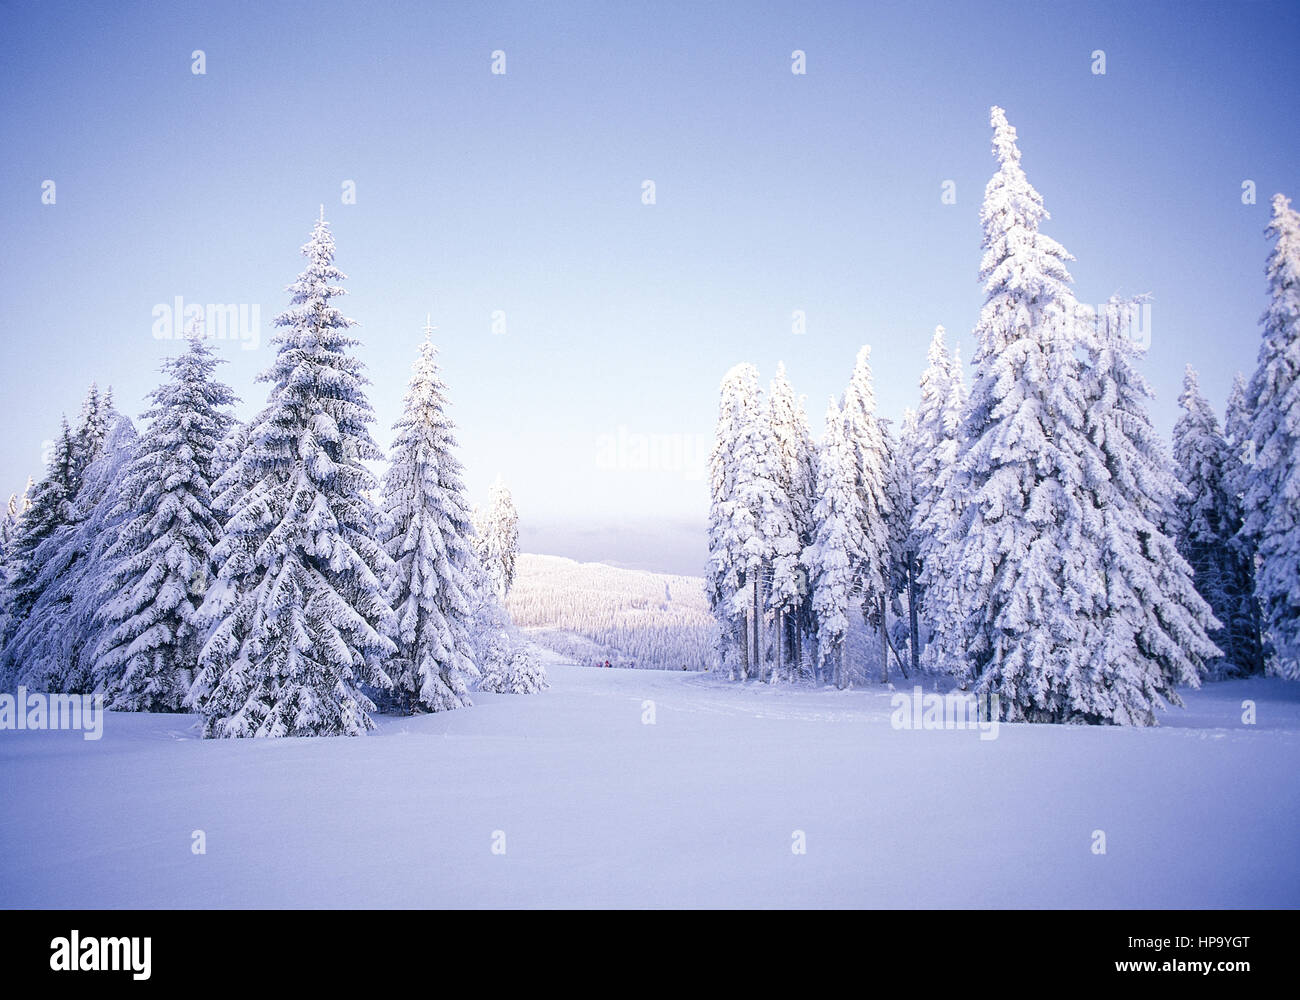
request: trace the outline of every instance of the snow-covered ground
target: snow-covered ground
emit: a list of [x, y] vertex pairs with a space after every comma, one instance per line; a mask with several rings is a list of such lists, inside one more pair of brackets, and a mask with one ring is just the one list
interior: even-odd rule
[[[415, 718], [382, 718], [377, 732], [363, 738], [201, 741], [192, 716], [109, 715], [98, 743], [69, 732], [1, 732], [0, 903], [6, 907], [480, 907], [554, 906], [957, 907], [1294, 907], [1300, 900], [1300, 686], [1279, 681], [1228, 682], [1187, 693], [1188, 709], [1167, 712], [1159, 729], [1003, 725], [994, 741], [971, 731], [899, 731], [890, 725], [890, 691], [877, 687], [846, 692], [731, 684], [707, 674], [568, 666], [549, 654], [551, 690], [534, 696], [478, 695], [474, 708]], [[1244, 699], [1257, 701], [1258, 724], [1241, 724]], [[195, 830], [204, 831], [207, 854], [191, 853]], [[1106, 854], [1093, 854], [1096, 830], [1106, 832]], [[806, 837], [806, 855], [792, 852], [796, 830]]]

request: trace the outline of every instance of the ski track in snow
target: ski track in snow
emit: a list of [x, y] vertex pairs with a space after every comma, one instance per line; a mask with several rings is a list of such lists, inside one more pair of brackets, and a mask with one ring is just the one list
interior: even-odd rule
[[[994, 741], [970, 731], [896, 731], [890, 726], [890, 690], [877, 685], [850, 691], [727, 681], [708, 674], [579, 667], [541, 649], [553, 688], [536, 696], [476, 695], [474, 708], [413, 718], [378, 717], [378, 730], [365, 738], [203, 741], [191, 716], [109, 714], [98, 743], [76, 733], [0, 732], [0, 850], [6, 863], [0, 898], [3, 907], [822, 907], [1292, 907], [1300, 905], [1300, 686], [1274, 680], [1224, 682], [1184, 694], [1189, 707], [1164, 712], [1160, 729], [1003, 725]], [[1257, 701], [1258, 725], [1241, 723], [1244, 699]], [[205, 831], [207, 854], [190, 852], [194, 830]], [[1092, 854], [1092, 834], [1106, 831], [1107, 854]], [[807, 854], [790, 851], [796, 829], [806, 835]], [[507, 836], [504, 856], [490, 851], [497, 830]], [[655, 725], [642, 724], [646, 700], [654, 701]]]

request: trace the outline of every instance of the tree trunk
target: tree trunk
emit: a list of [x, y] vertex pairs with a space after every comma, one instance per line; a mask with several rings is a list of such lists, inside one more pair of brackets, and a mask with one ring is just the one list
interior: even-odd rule
[[888, 656], [889, 652], [887, 632], [887, 620], [886, 616], [887, 608], [887, 596], [882, 592], [880, 599], [880, 623], [881, 649], [881, 684], [887, 684], [889, 680], [888, 671]]
[[740, 634], [739, 638], [740, 642], [741, 660], [741, 681], [747, 679], [749, 672], [748, 622], [746, 614], [743, 611], [740, 616]]
[[794, 672], [801, 675], [802, 667], [802, 638], [803, 634], [802, 623], [802, 607], [800, 607], [796, 613], [793, 630], [793, 654]]
[[782, 659], [784, 640], [783, 630], [784, 628], [784, 614], [782, 610], [777, 610], [776, 615], [776, 628], [775, 657], [774, 670], [772, 679], [773, 683], [779, 681], [782, 664]]
[[914, 559], [908, 558], [908, 594], [911, 658], [914, 674], [919, 674], [919, 627], [916, 588], [916, 564]]
[[755, 573], [753, 596], [753, 611], [752, 630], [755, 665], [755, 673], [760, 681], [764, 678], [764, 669], [760, 637], [760, 617], [759, 613], [760, 597], [760, 577]]

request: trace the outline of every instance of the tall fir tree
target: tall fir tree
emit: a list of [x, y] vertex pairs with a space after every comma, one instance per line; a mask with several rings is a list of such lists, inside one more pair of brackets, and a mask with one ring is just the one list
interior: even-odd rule
[[817, 634], [817, 673], [825, 681], [828, 669], [836, 686], [843, 689], [849, 682], [844, 646], [850, 623], [849, 615], [857, 605], [853, 596], [858, 569], [866, 558], [855, 450], [848, 437], [846, 420], [836, 401], [831, 399], [825, 419], [825, 433], [819, 448], [817, 464], [817, 502], [813, 513], [814, 539], [801, 556], [811, 575], [811, 602]]
[[765, 474], [760, 480], [758, 528], [765, 552], [757, 575], [762, 581], [764, 594], [759, 615], [773, 626], [771, 647], [772, 667], [761, 671], [774, 683], [786, 668], [785, 621], [794, 617], [801, 598], [800, 557], [802, 547], [796, 510], [800, 502], [797, 498], [792, 463], [798, 459], [784, 449], [788, 445], [796, 447], [798, 421], [792, 409], [793, 400], [782, 370], [776, 385], [780, 398], [769, 398], [761, 408], [758, 440], [761, 444]]
[[1183, 389], [1179, 401], [1182, 412], [1173, 430], [1173, 450], [1177, 476], [1183, 489], [1177, 505], [1178, 549], [1191, 568], [1196, 589], [1212, 609], [1221, 626], [1209, 634], [1224, 654], [1211, 665], [1216, 676], [1252, 673], [1261, 656], [1258, 646], [1241, 648], [1236, 641], [1242, 631], [1235, 618], [1242, 608], [1242, 593], [1250, 596], [1251, 578], [1234, 539], [1241, 525], [1230, 479], [1235, 458], [1212, 409], [1200, 392], [1197, 374], [1190, 364], [1185, 367]]
[[1279, 193], [1272, 199], [1272, 217], [1265, 234], [1276, 240], [1266, 266], [1270, 302], [1262, 318], [1263, 332], [1257, 367], [1249, 386], [1252, 452], [1244, 490], [1245, 521], [1243, 531], [1258, 556], [1256, 591], [1261, 603], [1267, 642], [1272, 646], [1268, 671], [1292, 679], [1300, 679], [1300, 214], [1291, 208], [1290, 200]]
[[447, 387], [440, 374], [429, 326], [410, 380], [384, 480], [382, 507], [389, 525], [382, 541], [392, 562], [387, 597], [398, 619], [397, 652], [388, 669], [397, 703], [404, 711], [444, 711], [472, 704], [468, 689], [479, 676], [472, 636], [476, 586], [471, 515], [462, 480], [453, 423], [448, 416]]
[[1135, 725], [1156, 725], [1156, 712], [1167, 703], [1179, 705], [1178, 685], [1198, 686], [1205, 662], [1221, 653], [1206, 633], [1217, 621], [1193, 584], [1193, 568], [1180, 557], [1170, 525], [1171, 502], [1180, 490], [1162, 443], [1148, 419], [1147, 401], [1153, 394], [1134, 364], [1145, 350], [1132, 336], [1130, 304], [1113, 298], [1096, 317], [1088, 342], [1090, 363], [1085, 379], [1089, 401], [1087, 433], [1101, 455], [1107, 475], [1099, 487], [1101, 565], [1105, 598], [1100, 625], [1101, 644], [1092, 647], [1090, 690], [1084, 692], [1082, 716], [1089, 721]]
[[914, 671], [919, 669], [920, 635], [919, 602], [920, 591], [917, 578], [919, 573], [919, 537], [916, 529], [919, 497], [926, 491], [915, 464], [928, 453], [919, 444], [921, 436], [917, 412], [909, 407], [904, 412], [892, 473], [894, 517], [890, 532], [899, 540], [897, 544], [900, 554], [897, 566], [899, 577], [898, 586], [906, 603], [907, 624], [905, 631], [906, 645]]
[[[887, 603], [891, 594], [893, 571], [890, 524], [894, 517], [890, 495], [891, 447], [883, 423], [877, 416], [869, 346], [863, 346], [859, 351], [849, 384], [844, 393], [842, 407], [846, 438], [853, 458], [860, 524], [861, 548], [854, 572], [855, 603], [859, 602], [866, 622], [878, 630], [883, 642], [887, 626]], [[887, 668], [887, 661], [882, 661], [882, 670]]]
[[396, 617], [385, 599], [382, 581], [391, 563], [375, 536], [377, 514], [370, 495], [378, 484], [364, 462], [383, 458], [366, 427], [373, 419], [362, 363], [350, 352], [359, 342], [347, 332], [353, 325], [331, 302], [345, 291], [336, 283], [346, 277], [334, 266], [335, 243], [322, 214], [302, 252], [309, 264], [290, 287], [291, 307], [276, 318], [277, 357], [260, 379], [271, 384], [268, 402], [251, 426], [247, 448], [217, 484], [217, 490], [239, 487], [214, 555], [221, 568], [200, 609], [200, 621], [211, 624], [187, 702], [204, 716], [205, 737], [356, 735], [373, 728], [373, 704], [360, 687], [390, 688], [384, 665], [395, 652]]
[[919, 469], [916, 506], [911, 519], [916, 553], [920, 612], [927, 639], [936, 622], [942, 621], [955, 605], [955, 578], [946, 562], [944, 543], [952, 534], [966, 499], [952, 487], [960, 447], [967, 396], [958, 349], [954, 346], [951, 356], [945, 359], [943, 351], [938, 353], [932, 393], [923, 393], [923, 408], [931, 411], [918, 420], [923, 428], [919, 435], [919, 450], [913, 464]]
[[958, 357], [946, 348], [944, 327], [937, 326], [927, 353], [927, 366], [920, 380], [920, 399], [915, 415], [915, 430], [904, 438], [909, 441], [910, 463], [914, 478], [915, 503], [910, 523], [911, 545], [919, 562], [923, 562], [925, 552], [933, 539], [950, 519], [952, 511], [940, 511], [943, 496], [942, 487], [956, 458], [965, 397]]
[[1240, 587], [1230, 611], [1228, 641], [1234, 649], [1239, 669], [1247, 674], [1262, 674], [1266, 668], [1261, 607], [1255, 588], [1257, 548], [1245, 529], [1245, 490], [1250, 467], [1246, 460], [1253, 452], [1253, 443], [1247, 379], [1237, 371], [1225, 410], [1224, 435], [1228, 446], [1224, 484], [1227, 491], [1231, 522], [1236, 526], [1230, 541], [1239, 570]]
[[939, 641], [927, 649], [927, 658], [977, 683], [977, 694], [997, 697], [1000, 716], [1007, 721], [1097, 720], [1104, 708], [1095, 698], [1090, 649], [1101, 640], [1099, 625], [1105, 605], [1100, 547], [1101, 518], [1096, 499], [1107, 474], [1100, 456], [1086, 438], [1086, 398], [1077, 353], [1082, 347], [1064, 248], [1038, 230], [1048, 212], [1023, 171], [1016, 133], [999, 107], [990, 112], [997, 171], [987, 186], [981, 212], [985, 301], [976, 330], [975, 379], [963, 425], [961, 450], [947, 489], [948, 503], [961, 514], [949, 525], [940, 556], [931, 555], [921, 580], [929, 585], [940, 573], [951, 576], [952, 593], [938, 623]]
[[757, 372], [751, 364], [740, 364], [727, 371], [721, 384], [719, 408], [709, 463], [711, 501], [708, 524], [709, 555], [706, 572], [706, 590], [711, 610], [721, 627], [723, 661], [729, 652], [735, 656], [735, 671], [744, 677], [749, 671], [748, 603], [741, 594], [746, 583], [745, 541], [756, 529], [752, 512], [738, 501], [736, 456], [743, 443], [752, 437], [750, 426], [759, 416]]
[[196, 326], [190, 332], [187, 352], [162, 364], [167, 380], [149, 395], [153, 405], [142, 417], [149, 422], [140, 439], [134, 459], [125, 471], [119, 504], [122, 522], [113, 545], [105, 552], [106, 572], [99, 615], [105, 631], [96, 653], [96, 673], [106, 680], [110, 708], [126, 711], [180, 711], [194, 674], [201, 636], [196, 613], [210, 576], [213, 550], [221, 527], [212, 509], [212, 487], [217, 450], [232, 422], [230, 408], [236, 400], [230, 388], [212, 377], [218, 360]]
[[[761, 680], [768, 679], [766, 644], [763, 639], [763, 626], [774, 582], [780, 582], [786, 593], [778, 598], [778, 607], [791, 599], [787, 589], [794, 585], [799, 549], [789, 497], [781, 486], [782, 464], [772, 426], [769, 405], [759, 393], [757, 397], [752, 419], [746, 423], [732, 459], [735, 464], [734, 491], [737, 512], [743, 511], [742, 526], [741, 558], [745, 576], [745, 598], [749, 604], [751, 675]], [[781, 568], [779, 580], [775, 571], [779, 564]]]
[[790, 661], [790, 674], [797, 676], [802, 666], [802, 639], [806, 628], [808, 587], [806, 570], [799, 557], [812, 540], [812, 516], [816, 485], [815, 450], [802, 397], [797, 400], [785, 372], [784, 364], [780, 364], [769, 388], [768, 409], [776, 457], [782, 513], [790, 538], [777, 542], [778, 554], [773, 565], [769, 606], [777, 618], [779, 658]]

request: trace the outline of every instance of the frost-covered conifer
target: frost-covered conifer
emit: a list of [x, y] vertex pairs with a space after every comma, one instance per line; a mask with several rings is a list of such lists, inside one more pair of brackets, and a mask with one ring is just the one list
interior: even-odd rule
[[1085, 378], [1089, 396], [1088, 433], [1101, 454], [1107, 476], [1099, 488], [1101, 568], [1104, 584], [1100, 643], [1094, 646], [1089, 689], [1075, 696], [1076, 712], [1090, 721], [1152, 726], [1163, 703], [1181, 704], [1176, 686], [1198, 685], [1206, 660], [1220, 654], [1206, 632], [1217, 624], [1210, 608], [1194, 588], [1191, 568], [1179, 555], [1172, 532], [1166, 531], [1171, 505], [1181, 491], [1160, 440], [1149, 422], [1146, 400], [1153, 394], [1133, 363], [1143, 352], [1126, 324], [1133, 314], [1128, 304], [1114, 298], [1104, 308], [1089, 339], [1090, 365]]
[[[31, 491], [29, 506], [18, 525], [7, 555], [3, 603], [5, 609], [4, 630], [0, 635], [0, 653], [7, 647], [15, 632], [23, 623], [40, 594], [38, 581], [39, 567], [35, 561], [36, 549], [71, 519], [72, 505], [82, 484], [76, 439], [64, 417], [60, 434], [49, 457], [45, 474]], [[11, 682], [10, 672], [0, 667], [0, 681]]]
[[212, 509], [211, 491], [216, 451], [231, 423], [229, 408], [236, 400], [231, 389], [212, 378], [217, 360], [197, 328], [191, 330], [187, 352], [162, 364], [168, 380], [151, 393], [152, 406], [143, 416], [149, 423], [124, 474], [119, 505], [122, 520], [115, 542], [105, 553], [105, 572], [99, 617], [105, 631], [96, 656], [96, 673], [107, 686], [110, 708], [127, 711], [179, 711], [194, 675], [201, 636], [195, 614], [210, 577], [212, 552], [221, 527]]
[[393, 696], [402, 710], [440, 712], [472, 704], [468, 690], [479, 676], [472, 637], [477, 582], [471, 516], [462, 481], [453, 424], [448, 415], [447, 388], [440, 375], [429, 327], [408, 385], [403, 414], [394, 427], [397, 433], [390, 452], [390, 465], [384, 477], [382, 506], [387, 525], [382, 541], [392, 562], [387, 597], [398, 619], [397, 652], [387, 671], [393, 683]]
[[92, 382], [82, 406], [75, 438], [79, 475], [100, 453], [111, 421], [115, 415], [112, 403], [112, 392], [111, 388], [101, 395], [96, 383]]
[[890, 484], [892, 462], [891, 447], [883, 422], [877, 417], [874, 390], [870, 365], [870, 346], [864, 346], [859, 351], [849, 385], [845, 391], [841, 408], [847, 442], [854, 459], [855, 481], [859, 497], [858, 514], [860, 521], [861, 550], [854, 568], [854, 591], [866, 621], [885, 636], [887, 603], [892, 593], [893, 571], [890, 526], [893, 515]]
[[518, 515], [510, 492], [499, 476], [490, 490], [487, 508], [474, 512], [475, 550], [480, 562], [487, 573], [499, 601], [504, 601], [514, 580], [518, 543]]
[[1245, 480], [1244, 499], [1245, 517], [1244, 532], [1258, 555], [1256, 592], [1262, 605], [1266, 639], [1272, 648], [1268, 672], [1300, 680], [1300, 214], [1291, 208], [1289, 199], [1279, 194], [1272, 200], [1272, 219], [1265, 233], [1277, 240], [1266, 265], [1270, 302], [1262, 318], [1263, 340], [1249, 390], [1252, 451]]
[[106, 407], [102, 413], [108, 429], [99, 442], [97, 456], [83, 471], [76, 497], [67, 507], [65, 519], [35, 549], [27, 565], [33, 598], [27, 613], [17, 622], [0, 668], [12, 684], [22, 684], [33, 690], [87, 693], [103, 686], [95, 673], [93, 653], [101, 633], [95, 619], [106, 561], [104, 555], [113, 542], [121, 520], [118, 510], [124, 470], [133, 456], [137, 436], [130, 420]]
[[1197, 372], [1188, 364], [1179, 401], [1183, 411], [1175, 425], [1173, 435], [1173, 451], [1178, 479], [1183, 489], [1176, 500], [1178, 550], [1191, 566], [1195, 588], [1212, 609], [1222, 627], [1213, 630], [1209, 636], [1223, 651], [1222, 663], [1214, 664], [1217, 675], [1252, 673], [1260, 658], [1260, 648], [1240, 648], [1234, 640], [1241, 637], [1239, 628], [1234, 630], [1234, 618], [1242, 609], [1242, 591], [1250, 597], [1250, 575], [1234, 539], [1240, 525], [1238, 507], [1229, 485], [1234, 458], [1211, 407], [1200, 393]]
[[218, 491], [235, 486], [223, 535], [213, 553], [221, 568], [200, 609], [200, 619], [211, 624], [188, 701], [203, 714], [205, 737], [356, 735], [374, 727], [368, 712], [375, 707], [359, 686], [384, 689], [391, 685], [383, 666], [397, 650], [391, 638], [397, 624], [381, 584], [390, 562], [375, 536], [377, 514], [369, 495], [377, 484], [364, 462], [383, 458], [366, 427], [374, 418], [364, 391], [363, 365], [349, 350], [359, 343], [346, 331], [355, 324], [332, 304], [344, 276], [334, 265], [334, 239], [322, 217], [302, 251], [309, 264], [291, 286], [291, 307], [277, 318], [277, 357], [260, 379], [272, 384], [267, 404], [250, 426], [247, 447], [217, 485]]
[[469, 591], [476, 599], [472, 622], [475, 662], [481, 674], [476, 690], [487, 692], [511, 694], [528, 694], [540, 692], [549, 686], [544, 667], [512, 621], [497, 593], [493, 582], [486, 570], [476, 561], [472, 561], [467, 568], [471, 586]]
[[801, 556], [811, 575], [811, 604], [816, 625], [818, 652], [818, 672], [825, 680], [825, 670], [830, 669], [835, 686], [842, 688], [848, 685], [848, 671], [844, 656], [844, 640], [849, 627], [849, 615], [856, 605], [853, 595], [857, 570], [865, 558], [860, 495], [857, 478], [857, 458], [847, 436], [846, 420], [833, 398], [825, 418], [825, 433], [818, 452], [817, 501], [813, 514], [814, 540]]
[[722, 639], [729, 637], [737, 655], [739, 671], [742, 676], [749, 673], [749, 633], [747, 627], [750, 602], [745, 600], [742, 592], [746, 584], [745, 540], [757, 529], [752, 512], [738, 501], [736, 455], [743, 441], [752, 436], [751, 427], [759, 412], [757, 373], [752, 365], [742, 364], [730, 369], [721, 383], [719, 410], [709, 462], [711, 501], [708, 524], [709, 556], [706, 573], [706, 590], [713, 613], [720, 622]]
[[1104, 602], [1097, 495], [1107, 475], [1101, 457], [1085, 436], [1088, 404], [1080, 372], [1078, 322], [1064, 248], [1038, 230], [1047, 213], [1021, 167], [1015, 132], [999, 107], [990, 113], [998, 170], [987, 186], [982, 207], [984, 304], [976, 331], [975, 379], [963, 426], [961, 450], [946, 492], [952, 503], [960, 499], [960, 514], [948, 528], [941, 553], [929, 553], [921, 581], [930, 587], [939, 576], [949, 577], [952, 593], [939, 612], [938, 637], [927, 650], [927, 658], [966, 678], [978, 678], [978, 693], [998, 696], [1004, 720], [1059, 721], [1101, 714], [1091, 698], [1091, 648], [1099, 641]]
[[1238, 589], [1231, 602], [1225, 626], [1227, 643], [1234, 651], [1233, 658], [1242, 672], [1252, 674], [1264, 672], [1266, 664], [1262, 633], [1262, 614], [1255, 584], [1257, 550], [1253, 541], [1243, 529], [1245, 520], [1244, 498], [1249, 470], [1248, 457], [1254, 453], [1247, 381], [1239, 371], [1235, 376], [1225, 411], [1224, 434], [1228, 448], [1224, 481], [1234, 533], [1230, 540], [1238, 568]]
[[803, 635], [806, 629], [808, 585], [806, 569], [800, 561], [801, 552], [813, 541], [812, 513], [816, 498], [815, 450], [802, 397], [797, 400], [786, 376], [784, 365], [780, 364], [770, 385], [768, 408], [783, 512], [781, 522], [791, 537], [776, 541], [778, 553], [773, 565], [768, 605], [778, 616], [779, 653], [784, 661], [787, 651], [793, 659], [791, 673], [797, 675], [801, 667]]

